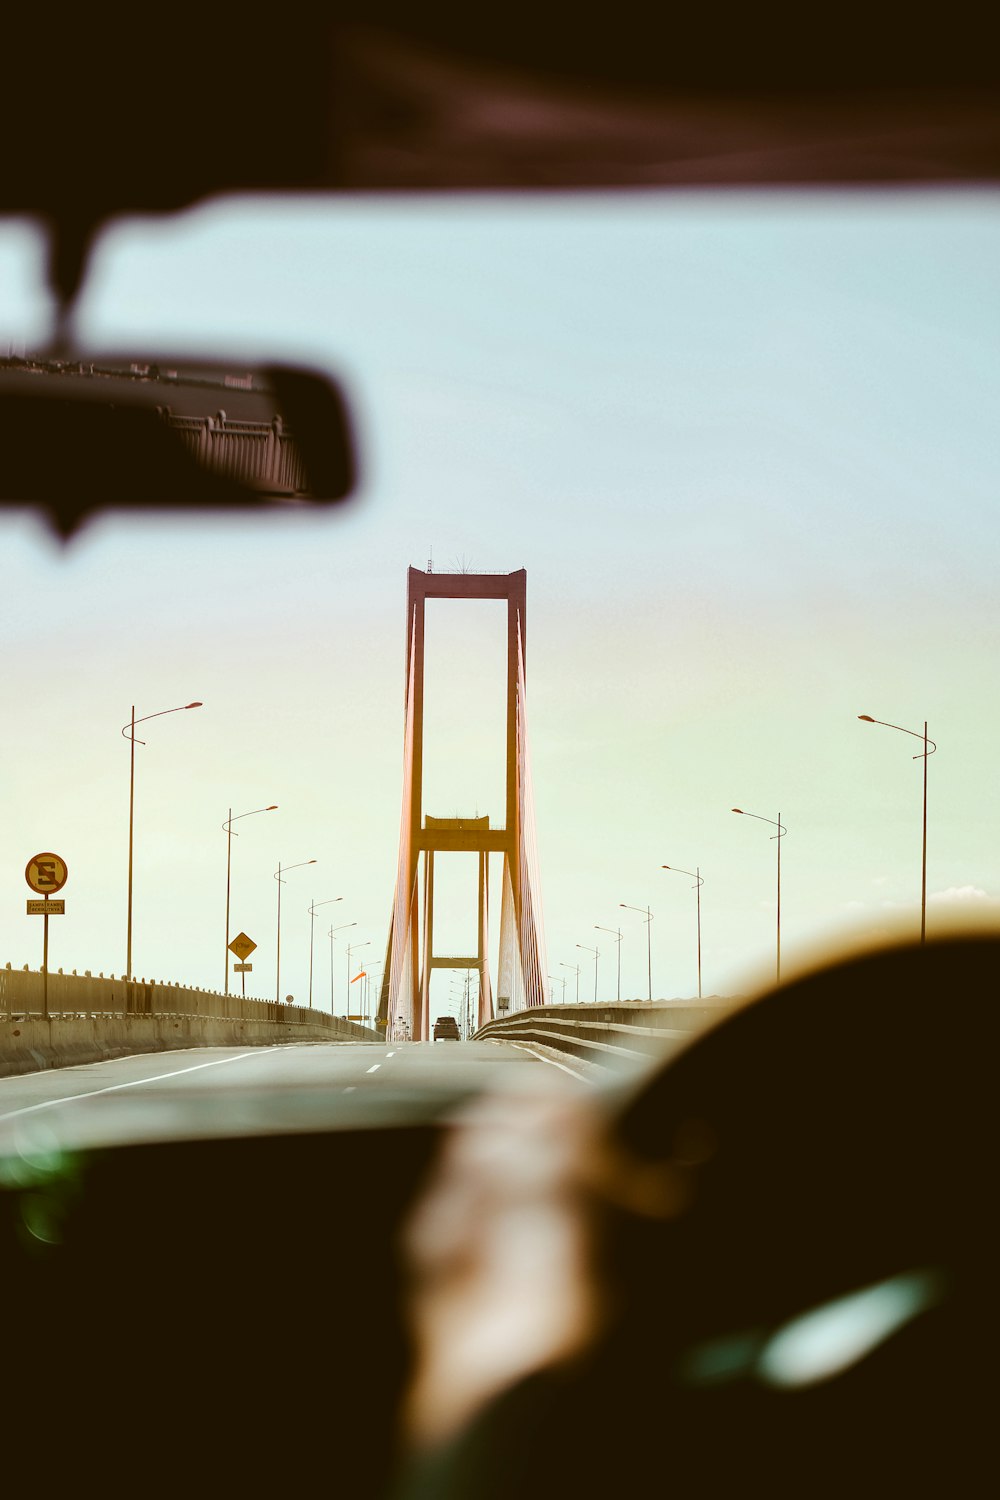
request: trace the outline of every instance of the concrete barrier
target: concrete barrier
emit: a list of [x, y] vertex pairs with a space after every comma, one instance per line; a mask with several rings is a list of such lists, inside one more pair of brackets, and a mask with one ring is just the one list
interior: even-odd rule
[[610, 1004], [577, 1004], [537, 1006], [487, 1023], [476, 1033], [476, 1039], [526, 1043], [570, 1055], [578, 1061], [606, 1069], [625, 1068], [653, 1057], [663, 1058], [736, 1007], [740, 1000], [714, 996], [701, 1001], [633, 1001]]
[[151, 981], [98, 976], [49, 974], [47, 1014], [43, 997], [43, 974], [37, 971], [7, 969], [0, 969], [0, 1077], [145, 1052], [201, 1046], [254, 1046], [289, 1042], [380, 1043], [384, 1034], [322, 1011]]
[[50, 1068], [71, 1066], [141, 1053], [192, 1047], [271, 1045], [284, 1042], [369, 1043], [382, 1041], [381, 1034], [359, 1025], [316, 1013], [315, 1020], [288, 1017], [279, 1021], [229, 1019], [221, 1017], [169, 1016], [114, 1016], [57, 1014], [45, 1019], [35, 1016], [0, 1017], [0, 1076], [8, 1076]]

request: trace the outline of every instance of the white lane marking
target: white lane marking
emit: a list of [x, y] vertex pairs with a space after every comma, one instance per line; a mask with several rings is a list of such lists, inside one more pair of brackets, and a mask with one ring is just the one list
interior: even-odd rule
[[133, 1087], [165, 1080], [210, 1067], [232, 1063], [256, 1055], [271, 1049], [263, 1048], [256, 1048], [251, 1051], [237, 1056], [218, 1059], [149, 1078], [138, 1079], [74, 1095], [46, 1101], [1, 1114], [0, 1120], [6, 1120], [62, 1104], [66, 1104]]
[[356, 1091], [355, 1086], [348, 1086], [343, 1090], [344, 1094]]
[[380, 1063], [376, 1063], [366, 1071], [370, 1074], [377, 1070], [381, 1065]]
[[387, 1058], [392, 1056], [396, 1054], [395, 1053], [394, 1051], [391, 1051], [387, 1053]]
[[592, 1084], [592, 1079], [587, 1075], [577, 1072], [567, 1065], [537, 1051], [528, 1043], [514, 1042], [509, 1044], [529, 1053], [533, 1057], [560, 1069], [578, 1081]]

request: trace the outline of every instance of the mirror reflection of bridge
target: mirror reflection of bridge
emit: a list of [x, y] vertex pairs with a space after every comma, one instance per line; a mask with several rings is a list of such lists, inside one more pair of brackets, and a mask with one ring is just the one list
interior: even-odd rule
[[[430, 1035], [430, 988], [432, 971], [444, 968], [470, 969], [478, 973], [478, 1026], [502, 1014], [545, 1003], [546, 962], [528, 742], [525, 679], [526, 573], [523, 569], [507, 574], [441, 574], [408, 569], [403, 795], [397, 875], [380, 996], [379, 1021], [389, 1038], [427, 1039]], [[504, 828], [491, 828], [489, 817], [437, 818], [423, 814], [425, 614], [427, 600], [504, 600], [507, 605], [506, 738], [506, 807]], [[478, 853], [478, 929], [475, 953], [441, 955], [434, 948], [434, 855], [447, 852]], [[503, 854], [498, 961], [495, 987], [490, 970], [490, 854]]]

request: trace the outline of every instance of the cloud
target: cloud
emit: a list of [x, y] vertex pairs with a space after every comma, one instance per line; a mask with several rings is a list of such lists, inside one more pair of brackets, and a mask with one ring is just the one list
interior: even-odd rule
[[992, 904], [997, 904], [997, 898], [991, 896], [984, 890], [972, 885], [967, 885], [958, 887], [953, 886], [941, 891], [932, 893], [928, 897], [928, 903], [953, 904], [987, 903]]
[[[1000, 897], [994, 897], [982, 888], [970, 884], [949, 888], [928, 894], [928, 905], [942, 906], [967, 911], [984, 911], [1000, 907]], [[906, 897], [888, 897], [872, 902], [856, 899], [842, 903], [842, 910], [854, 913], [865, 912], [910, 912], [919, 908], [919, 894]]]

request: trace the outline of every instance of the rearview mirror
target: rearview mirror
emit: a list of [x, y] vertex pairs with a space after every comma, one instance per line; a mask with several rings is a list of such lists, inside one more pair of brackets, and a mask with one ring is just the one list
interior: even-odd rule
[[328, 504], [346, 499], [357, 483], [355, 449], [347, 403], [337, 385], [317, 371], [280, 364], [260, 365], [128, 356], [122, 357], [0, 358], [0, 502], [42, 506], [61, 536], [71, 536], [89, 516], [106, 509], [228, 510], [273, 505]]

